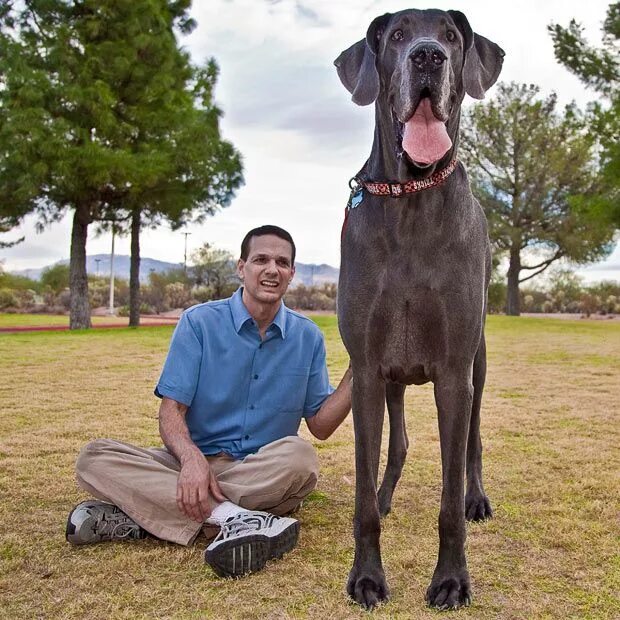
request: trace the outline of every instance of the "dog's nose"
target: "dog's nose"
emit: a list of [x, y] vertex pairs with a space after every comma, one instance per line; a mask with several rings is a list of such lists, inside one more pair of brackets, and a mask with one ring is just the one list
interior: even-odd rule
[[440, 69], [447, 59], [446, 55], [442, 48], [437, 44], [430, 42], [420, 42], [412, 50], [409, 56], [415, 68], [420, 71], [429, 73]]

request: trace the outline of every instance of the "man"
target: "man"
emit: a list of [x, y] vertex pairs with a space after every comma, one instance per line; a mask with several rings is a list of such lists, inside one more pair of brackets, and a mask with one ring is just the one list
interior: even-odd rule
[[238, 576], [261, 569], [269, 559], [279, 557], [297, 544], [299, 521], [285, 515], [296, 509], [317, 484], [318, 462], [312, 445], [296, 435], [303, 416], [313, 436], [326, 440], [343, 421], [351, 408], [351, 373], [348, 369], [335, 392], [328, 382], [323, 335], [312, 321], [288, 309], [281, 301], [294, 275], [295, 245], [289, 233], [277, 226], [264, 226], [250, 231], [243, 240], [237, 270], [243, 285], [231, 298], [191, 307], [183, 314], [175, 330], [164, 367], [155, 392], [162, 400], [159, 412], [160, 432], [165, 448], [144, 449], [113, 440], [96, 440], [83, 448], [76, 463], [77, 483], [102, 501], [82, 501], [68, 516], [66, 540], [76, 544], [145, 537], [147, 532], [159, 538], [189, 546], [205, 525], [219, 528], [219, 534], [207, 548], [204, 559], [220, 576]]

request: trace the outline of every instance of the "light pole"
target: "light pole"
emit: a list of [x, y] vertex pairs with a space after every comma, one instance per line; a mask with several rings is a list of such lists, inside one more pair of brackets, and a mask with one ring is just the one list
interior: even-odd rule
[[188, 236], [192, 234], [191, 232], [183, 232], [181, 233], [185, 236], [184, 247], [184, 274], [188, 273], [187, 272], [187, 240]]
[[96, 275], [98, 278], [99, 274], [99, 265], [102, 259], [95, 258], [94, 260], [96, 264]]
[[115, 227], [113, 221], [112, 226], [112, 239], [111, 246], [110, 269], [110, 280], [109, 303], [109, 314], [114, 316], [114, 257], [115, 249], [114, 251], [115, 237]]

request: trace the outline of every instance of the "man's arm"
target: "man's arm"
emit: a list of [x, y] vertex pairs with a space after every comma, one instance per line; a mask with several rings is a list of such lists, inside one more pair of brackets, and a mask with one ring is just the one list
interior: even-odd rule
[[216, 479], [210, 468], [208, 461], [190, 437], [185, 418], [188, 407], [176, 401], [165, 397], [161, 401], [159, 413], [159, 424], [160, 434], [165, 446], [177, 459], [181, 465], [177, 487], [177, 504], [180, 510], [190, 518], [198, 522], [204, 522], [209, 516], [215, 504], [226, 500], [220, 489]]
[[328, 439], [344, 420], [351, 409], [351, 393], [352, 371], [350, 365], [337, 388], [331, 395], [327, 397], [316, 414], [311, 417], [306, 419], [307, 425], [312, 435], [321, 440]]

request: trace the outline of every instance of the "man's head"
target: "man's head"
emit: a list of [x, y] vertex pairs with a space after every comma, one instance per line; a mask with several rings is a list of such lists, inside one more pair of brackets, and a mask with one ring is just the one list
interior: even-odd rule
[[273, 304], [279, 303], [286, 291], [295, 273], [294, 261], [295, 257], [295, 246], [291, 235], [286, 231], [276, 226], [267, 225], [251, 230], [245, 237], [241, 246], [241, 255], [237, 267], [238, 274], [244, 285], [244, 302], [248, 303]]
[[295, 245], [291, 235], [286, 230], [274, 225], [263, 225], [263, 226], [250, 230], [243, 239], [241, 246], [241, 260], [247, 261], [248, 256], [250, 249], [250, 243], [253, 238], [268, 235], [273, 235], [287, 241], [291, 247], [291, 265], [294, 266], [296, 251]]

